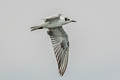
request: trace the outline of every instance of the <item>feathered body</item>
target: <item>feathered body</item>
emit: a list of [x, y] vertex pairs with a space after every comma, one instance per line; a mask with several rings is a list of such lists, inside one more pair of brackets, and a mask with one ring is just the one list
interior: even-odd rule
[[58, 65], [58, 69], [61, 76], [63, 76], [63, 75], [66, 70], [68, 61], [69, 49], [69, 45], [68, 36], [64, 30], [63, 29], [62, 25], [64, 25], [71, 22], [76, 22], [73, 20], [71, 20], [65, 17], [62, 17], [60, 13], [59, 15], [47, 18], [46, 20], [45, 18], [45, 23], [38, 26], [31, 27], [31, 31], [38, 30], [36, 29], [41, 29], [48, 28], [48, 31], [47, 32], [51, 39], [51, 41], [53, 45], [54, 51]]

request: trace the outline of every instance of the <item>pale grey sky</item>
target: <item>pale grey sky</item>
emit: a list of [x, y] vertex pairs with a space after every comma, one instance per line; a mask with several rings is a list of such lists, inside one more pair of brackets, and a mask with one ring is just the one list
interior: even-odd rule
[[[81, 0], [43, 0], [1, 0], [0, 3], [0, 80], [120, 80], [120, 9], [119, 0]], [[52, 46], [51, 42], [48, 35], [47, 36], [46, 30], [40, 30], [32, 32], [28, 29], [32, 26], [40, 24], [42, 20], [45, 17], [56, 14], [61, 13], [77, 21], [77, 23], [72, 23], [65, 26], [64, 27], [69, 36], [70, 46], [70, 50], [69, 61], [68, 66], [66, 72], [62, 78], [58, 75], [57, 65]]]

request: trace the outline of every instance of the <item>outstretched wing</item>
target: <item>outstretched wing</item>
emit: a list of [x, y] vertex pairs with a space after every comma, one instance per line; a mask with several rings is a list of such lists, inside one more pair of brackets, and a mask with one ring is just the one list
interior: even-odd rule
[[54, 49], [54, 51], [58, 65], [59, 72], [62, 77], [63, 75], [66, 70], [67, 65], [68, 61], [69, 49], [69, 44], [68, 37], [66, 33], [63, 29], [62, 26], [60, 27], [49, 29], [49, 31], [47, 32], [51, 39]]
[[56, 15], [58, 16], [53, 16], [45, 19], [45, 22], [52, 21], [60, 18], [61, 14]]

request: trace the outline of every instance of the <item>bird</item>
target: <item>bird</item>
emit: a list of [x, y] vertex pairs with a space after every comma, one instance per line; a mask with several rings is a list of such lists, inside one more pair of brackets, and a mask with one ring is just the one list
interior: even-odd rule
[[42, 29], [48, 29], [47, 33], [49, 36], [51, 40], [53, 47], [54, 52], [56, 57], [56, 60], [58, 65], [58, 69], [60, 76], [63, 76], [66, 70], [68, 62], [69, 50], [69, 42], [67, 33], [64, 31], [63, 26], [63, 25], [73, 22], [77, 22], [74, 20], [70, 19], [67, 17], [63, 17], [62, 14], [57, 14], [59, 15], [49, 17], [44, 19], [44, 23], [40, 25], [31, 27], [31, 31]]

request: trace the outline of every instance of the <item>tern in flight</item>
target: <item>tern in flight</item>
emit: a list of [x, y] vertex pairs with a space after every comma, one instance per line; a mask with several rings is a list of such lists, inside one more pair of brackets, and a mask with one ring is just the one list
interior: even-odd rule
[[64, 17], [60, 14], [56, 15], [58, 16], [53, 16], [45, 19], [44, 23], [38, 26], [31, 27], [31, 31], [42, 29], [48, 28], [46, 29], [48, 29], [47, 34], [50, 36], [52, 44], [53, 44], [54, 51], [58, 65], [58, 66], [59, 73], [62, 77], [63, 75], [66, 70], [68, 62], [69, 48], [69, 43], [68, 36], [64, 30], [62, 26], [69, 23], [73, 22], [77, 22], [74, 20], [72, 20], [66, 17]]

